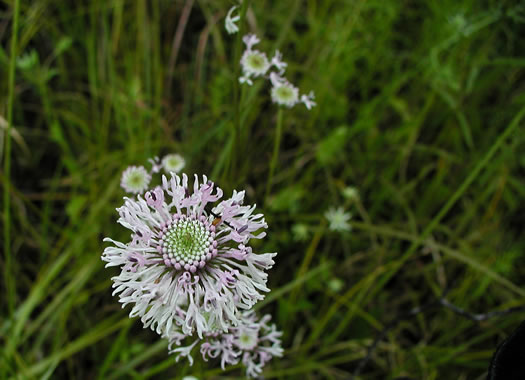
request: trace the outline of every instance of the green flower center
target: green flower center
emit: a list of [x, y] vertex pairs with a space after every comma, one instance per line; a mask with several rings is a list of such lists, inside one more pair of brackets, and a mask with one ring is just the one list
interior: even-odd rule
[[163, 247], [166, 249], [168, 256], [175, 259], [182, 264], [185, 263], [191, 263], [194, 261], [204, 261], [209, 250], [210, 245], [213, 240], [209, 231], [199, 220], [190, 220], [186, 219], [176, 221], [165, 233], [163, 239]]
[[282, 86], [276, 89], [276, 95], [281, 99], [287, 101], [291, 100], [294, 98], [294, 94], [291, 88], [284, 86]]
[[199, 268], [203, 268], [206, 264], [206, 262], [217, 256], [218, 252], [217, 246], [218, 244], [215, 238], [215, 226], [209, 223], [204, 216], [198, 218], [181, 214], [176, 214], [174, 219], [165, 225], [161, 231], [157, 249], [162, 255], [165, 265], [169, 267], [173, 267], [177, 270], [183, 270], [195, 273]]
[[261, 56], [257, 54], [253, 54], [249, 56], [248, 55], [247, 61], [248, 65], [254, 69], [259, 70], [265, 69], [266, 61], [263, 56]]
[[133, 173], [131, 173], [128, 179], [128, 181], [129, 185], [136, 188], [138, 187], [142, 187], [144, 183], [144, 178], [142, 174], [137, 172]]
[[167, 163], [170, 168], [173, 168], [178, 167], [179, 163], [180, 165], [180, 160], [178, 158], [172, 157], [174, 158], [170, 158]]
[[246, 330], [241, 332], [239, 336], [238, 343], [237, 341], [238, 346], [244, 350], [251, 350], [257, 345], [258, 339], [258, 331], [249, 329], [251, 330]]

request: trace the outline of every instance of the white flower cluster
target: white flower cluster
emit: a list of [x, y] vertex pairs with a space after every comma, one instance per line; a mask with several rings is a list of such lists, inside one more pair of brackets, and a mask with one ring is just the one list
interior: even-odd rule
[[301, 102], [305, 105], [308, 110], [316, 105], [313, 90], [308, 94], [299, 95], [299, 89], [292, 84], [283, 76], [286, 70], [287, 63], [282, 60], [282, 53], [276, 50], [274, 56], [269, 60], [264, 52], [252, 48], [261, 41], [258, 38], [255, 34], [246, 34], [242, 39], [246, 47], [240, 62], [242, 67], [242, 75], [239, 79], [239, 82], [249, 85], [253, 84], [252, 78], [263, 77], [269, 80], [272, 86], [271, 93], [272, 102], [290, 108]]
[[160, 161], [158, 157], [149, 160], [152, 169], [149, 171], [143, 166], [130, 166], [122, 173], [120, 186], [128, 193], [133, 194], [142, 194], [149, 189], [153, 174], [158, 173], [162, 168], [167, 174], [180, 172], [185, 166], [185, 160], [180, 154], [168, 154]]

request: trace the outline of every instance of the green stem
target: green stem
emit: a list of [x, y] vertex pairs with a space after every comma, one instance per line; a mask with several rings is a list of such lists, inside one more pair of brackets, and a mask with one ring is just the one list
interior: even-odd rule
[[12, 267], [10, 229], [10, 173], [11, 139], [11, 131], [13, 120], [14, 97], [15, 75], [15, 71], [17, 44], [17, 39], [19, 19], [19, 0], [15, 0], [14, 5], [14, 16], [12, 29], [11, 46], [8, 79], [8, 98], [7, 121], [8, 123], [6, 132], [4, 166], [4, 229], [5, 275], [5, 282], [7, 293], [8, 307], [11, 317], [14, 313], [15, 285]]
[[240, 11], [239, 32], [237, 33], [235, 46], [234, 61], [234, 89], [233, 87], [234, 95], [234, 103], [235, 107], [234, 124], [232, 132], [235, 136], [234, 141], [234, 145], [231, 156], [231, 178], [235, 179], [238, 162], [238, 155], [241, 155], [240, 151], [242, 147], [241, 142], [241, 132], [242, 128], [241, 123], [241, 107], [240, 84], [238, 80], [241, 68], [240, 63], [242, 44], [242, 36], [244, 35], [246, 14], [249, 4], [249, 0], [242, 1], [242, 3]]
[[271, 162], [270, 163], [270, 169], [266, 187], [265, 202], [266, 202], [269, 196], [271, 189], [274, 174], [277, 164], [279, 150], [282, 132], [283, 109], [280, 107], [277, 114], [277, 122], [275, 134], [274, 144], [274, 148]]

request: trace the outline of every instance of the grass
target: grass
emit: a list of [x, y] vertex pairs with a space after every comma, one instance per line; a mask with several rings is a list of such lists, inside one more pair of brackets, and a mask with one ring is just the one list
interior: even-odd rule
[[[15, 26], [15, 0], [4, 1], [0, 10], [0, 125], [2, 132], [3, 239], [0, 335], [0, 378], [177, 379], [190, 373], [202, 379], [239, 378], [243, 372], [236, 367], [221, 372], [218, 363], [199, 360], [191, 367], [168, 356], [166, 343], [127, 316], [111, 293], [111, 276], [116, 274], [100, 261], [104, 236], [126, 239], [126, 232], [116, 222], [115, 208], [121, 205], [120, 173], [129, 165], [144, 165], [149, 157], [177, 152], [187, 159], [186, 172], [208, 174], [226, 191], [246, 189], [249, 203], [256, 203], [269, 222], [268, 236], [255, 247], [259, 252], [280, 252], [269, 277], [271, 292], [256, 308], [270, 314], [283, 332], [284, 358], [273, 360], [265, 369], [265, 378], [349, 379], [380, 330], [396, 318], [448, 292], [447, 300], [476, 314], [525, 304], [523, 219], [525, 159], [524, 43], [520, 32], [525, 21], [525, 8], [517, 1], [432, 0], [418, 1], [251, 1], [244, 28], [258, 33], [263, 51], [281, 50], [288, 65], [287, 75], [303, 92], [314, 91], [318, 105], [309, 112], [302, 106], [280, 110], [271, 103], [267, 82], [257, 80], [252, 87], [237, 86], [240, 37], [226, 34], [223, 22], [231, 1], [95, 0], [87, 2], [44, 1], [20, 2], [19, 25]], [[402, 320], [385, 335], [359, 377], [363, 379], [394, 379], [405, 375], [415, 379], [484, 379], [494, 348], [525, 318], [520, 312], [476, 323], [439, 306]], [[331, 232], [323, 215], [328, 208], [341, 206], [353, 214], [351, 233]], [[355, 186], [361, 195], [354, 202], [341, 195], [346, 186]], [[296, 225], [306, 226], [306, 238], [294, 234]]]
[[12, 259], [10, 243], [11, 238], [10, 227], [10, 215], [11, 208], [9, 192], [10, 185], [11, 153], [11, 135], [13, 120], [14, 90], [15, 69], [16, 61], [15, 59], [18, 33], [19, 15], [19, 1], [15, 1], [13, 13], [13, 21], [11, 43], [11, 52], [9, 61], [8, 78], [8, 94], [7, 117], [7, 127], [3, 136], [2, 143], [5, 139], [5, 145], [3, 186], [4, 190], [3, 205], [4, 205], [3, 212], [4, 220], [3, 224], [4, 230], [4, 246], [5, 258], [4, 273], [6, 294], [8, 301], [9, 314], [12, 319], [14, 308], [14, 284], [12, 266]]

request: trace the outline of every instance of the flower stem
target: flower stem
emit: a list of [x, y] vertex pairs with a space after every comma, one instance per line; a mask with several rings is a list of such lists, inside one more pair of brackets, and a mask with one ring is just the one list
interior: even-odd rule
[[265, 202], [266, 202], [270, 194], [273, 177], [277, 163], [282, 131], [283, 109], [279, 107], [277, 115], [277, 121], [275, 135], [274, 144], [274, 148], [270, 165], [270, 169], [266, 187]]
[[12, 29], [11, 46], [8, 79], [8, 97], [7, 120], [8, 123], [5, 138], [4, 165], [4, 230], [5, 276], [4, 274], [9, 313], [12, 315], [14, 311], [15, 291], [15, 286], [12, 267], [11, 252], [10, 225], [10, 173], [11, 139], [11, 130], [13, 121], [14, 96], [16, 55], [17, 49], [17, 39], [19, 19], [19, 0], [14, 0], [13, 23]]
[[236, 38], [234, 57], [234, 101], [235, 107], [234, 124], [232, 132], [235, 137], [231, 157], [231, 179], [235, 179], [238, 162], [238, 156], [242, 154], [239, 152], [242, 146], [241, 143], [241, 107], [240, 84], [238, 80], [240, 73], [240, 62], [242, 43], [242, 37], [244, 33], [246, 14], [249, 4], [249, 0], [244, 0], [241, 5], [240, 12], [239, 29]]

